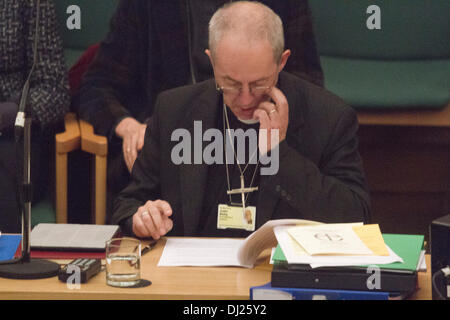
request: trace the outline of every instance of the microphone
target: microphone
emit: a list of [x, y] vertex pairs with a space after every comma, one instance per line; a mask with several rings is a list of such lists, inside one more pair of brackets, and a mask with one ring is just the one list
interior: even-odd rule
[[19, 105], [18, 111], [15, 122], [15, 133], [16, 141], [19, 141], [24, 129], [25, 124], [25, 120], [27, 113], [27, 103], [29, 91], [30, 84], [30, 80], [36, 66], [37, 62], [37, 48], [39, 40], [39, 33], [38, 31], [40, 15], [40, 0], [37, 0], [37, 11], [35, 29], [34, 37], [33, 54], [33, 63], [30, 71], [23, 87]]

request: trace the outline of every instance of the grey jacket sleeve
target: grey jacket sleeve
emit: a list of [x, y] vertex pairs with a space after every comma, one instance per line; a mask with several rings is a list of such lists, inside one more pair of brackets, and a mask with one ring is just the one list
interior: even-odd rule
[[[68, 81], [65, 64], [62, 41], [58, 31], [58, 25], [55, 8], [53, 2], [49, 0], [42, 0], [40, 3], [40, 13], [39, 40], [37, 49], [39, 59], [31, 78], [29, 98], [33, 120], [38, 123], [44, 128], [63, 119], [64, 115], [69, 111], [70, 99], [68, 87]], [[28, 70], [30, 70], [33, 63], [33, 51], [35, 30], [36, 14], [35, 1], [30, 1], [25, 13], [26, 21], [28, 21], [26, 40], [26, 53]]]

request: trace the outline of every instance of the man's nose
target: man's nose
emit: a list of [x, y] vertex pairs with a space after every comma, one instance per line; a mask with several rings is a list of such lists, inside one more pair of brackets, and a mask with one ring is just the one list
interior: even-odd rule
[[241, 89], [239, 96], [239, 103], [242, 105], [249, 105], [253, 102], [254, 98], [254, 95], [252, 94], [249, 86], [243, 86]]

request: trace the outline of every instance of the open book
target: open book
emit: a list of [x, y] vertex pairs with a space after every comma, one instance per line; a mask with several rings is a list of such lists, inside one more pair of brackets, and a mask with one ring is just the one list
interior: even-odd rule
[[165, 247], [159, 262], [157, 266], [236, 266], [252, 268], [258, 257], [265, 249], [276, 247], [277, 240], [273, 231], [275, 226], [316, 225], [321, 223], [319, 222], [297, 219], [270, 220], [254, 232], [245, 239], [239, 239], [219, 238], [215, 239], [209, 238], [168, 238]]

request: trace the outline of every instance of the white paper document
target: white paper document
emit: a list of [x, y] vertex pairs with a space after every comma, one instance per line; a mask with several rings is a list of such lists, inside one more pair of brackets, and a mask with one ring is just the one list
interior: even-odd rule
[[173, 238], [168, 238], [161, 257], [157, 266], [230, 266], [253, 267], [250, 265], [243, 265], [238, 262], [238, 251], [245, 239], [209, 239]]
[[307, 227], [303, 226], [297, 227], [292, 227], [286, 230], [293, 239], [294, 238], [309, 255], [373, 255], [373, 253], [360, 239], [352, 229], [352, 224], [324, 224], [326, 225], [311, 226]]
[[388, 247], [389, 256], [361, 255], [339, 255], [311, 256], [291, 237], [287, 231], [288, 227], [282, 226], [274, 227], [274, 232], [280, 246], [289, 264], [309, 264], [313, 268], [329, 266], [345, 266], [381, 264], [387, 264], [397, 262], [402, 262], [404, 261]]
[[259, 255], [266, 249], [277, 246], [277, 240], [273, 232], [273, 227], [281, 225], [291, 226], [300, 225], [316, 225], [321, 223], [312, 221], [297, 219], [280, 219], [268, 221], [245, 239], [227, 239], [219, 238], [215, 239], [207, 238], [168, 238], [161, 257], [158, 266], [237, 266], [251, 268], [255, 263]]

